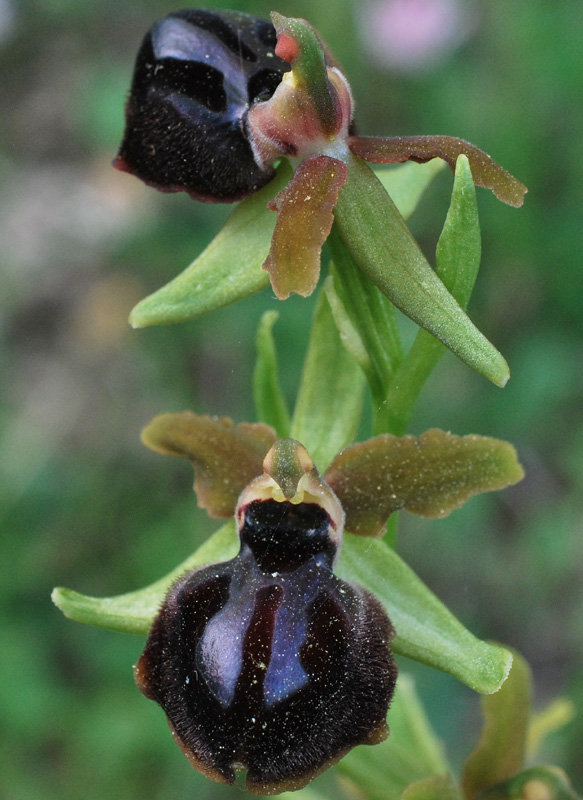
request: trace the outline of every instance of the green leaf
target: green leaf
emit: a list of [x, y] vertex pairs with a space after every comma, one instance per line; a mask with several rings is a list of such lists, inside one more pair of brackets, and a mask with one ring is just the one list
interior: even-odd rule
[[482, 699], [482, 711], [484, 718], [484, 725], [478, 745], [466, 762], [463, 773], [463, 787], [465, 795], [471, 798], [488, 787], [511, 778], [522, 770], [524, 764], [531, 707], [532, 683], [530, 670], [527, 663], [518, 653], [514, 652], [513, 664], [507, 680], [498, 693]]
[[291, 436], [305, 446], [317, 467], [323, 473], [335, 454], [354, 439], [360, 422], [364, 384], [364, 376], [360, 368], [342, 344], [329, 304], [324, 293], [320, 292], [315, 312], [313, 325], [291, 427]]
[[431, 728], [416, 693], [413, 679], [408, 675], [400, 672], [394, 697], [387, 717], [391, 733], [386, 740], [375, 746], [363, 746], [353, 749], [337, 766], [338, 772], [352, 781], [369, 800], [382, 800], [398, 798], [401, 792], [412, 782], [448, 771], [448, 767], [443, 755], [442, 748]]
[[276, 431], [279, 438], [289, 438], [291, 421], [289, 411], [278, 378], [277, 354], [272, 332], [273, 326], [280, 315], [275, 311], [267, 311], [262, 315], [258, 329], [256, 341], [257, 357], [253, 375], [253, 390], [256, 409], [259, 420], [273, 427]]
[[142, 634], [148, 633], [158, 609], [172, 582], [183, 573], [201, 566], [231, 559], [236, 555], [239, 549], [239, 541], [234, 522], [232, 521], [223, 526], [190, 556], [167, 575], [145, 588], [113, 597], [103, 598], [90, 597], [65, 588], [54, 588], [52, 595], [53, 603], [70, 619], [87, 624], [127, 633]]
[[152, 325], [182, 322], [216, 310], [250, 295], [269, 285], [269, 276], [262, 266], [268, 254], [277, 216], [266, 207], [268, 203], [289, 181], [293, 172], [285, 159], [278, 168], [276, 177], [260, 191], [243, 201], [236, 207], [219, 233], [198, 258], [177, 277], [165, 286], [139, 303], [131, 312], [130, 323], [137, 328]]
[[550, 766], [539, 766], [526, 770], [508, 781], [490, 788], [480, 793], [479, 800], [581, 800], [580, 795], [575, 792], [563, 771], [556, 767]]
[[423, 164], [410, 162], [389, 168], [373, 169], [374, 173], [390, 196], [402, 216], [406, 221], [413, 214], [425, 191], [435, 176], [445, 168], [445, 162], [437, 158]]
[[476, 691], [482, 693], [492, 693], [498, 691], [506, 679], [512, 660], [512, 655], [502, 647], [479, 640], [464, 627], [393, 550], [382, 541], [346, 535], [338, 565], [338, 574], [345, 579], [369, 589], [382, 602], [397, 632], [392, 646], [395, 652], [445, 672], [457, 678]]
[[424, 779], [415, 783], [410, 785], [401, 795], [400, 800], [464, 800], [460, 791], [450, 775], [441, 775]]
[[410, 318], [441, 341], [464, 362], [500, 386], [504, 386], [509, 377], [508, 367], [503, 357], [476, 328], [429, 265], [389, 196], [368, 166], [358, 159], [350, 158], [348, 162], [348, 181], [340, 192], [335, 214], [339, 232], [357, 264], [388, 298]]
[[[481, 240], [476, 196], [472, 175], [467, 158], [463, 155], [458, 158], [450, 206], [437, 247], [436, 260], [436, 273], [457, 302], [465, 309], [469, 301], [479, 269], [481, 250]], [[405, 431], [418, 395], [433, 369], [445, 351], [445, 346], [425, 330], [421, 329], [401, 365], [388, 392], [387, 405], [391, 432], [401, 433]]]

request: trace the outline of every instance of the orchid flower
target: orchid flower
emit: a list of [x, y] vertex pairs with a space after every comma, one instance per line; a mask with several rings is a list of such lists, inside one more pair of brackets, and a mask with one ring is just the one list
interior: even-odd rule
[[[526, 188], [481, 150], [458, 138], [448, 136], [366, 137], [355, 134], [353, 97], [348, 82], [314, 29], [305, 21], [272, 13], [273, 25], [241, 13], [191, 11], [169, 15], [152, 28], [141, 47], [128, 105], [126, 130], [116, 165], [165, 191], [187, 190], [194, 198], [227, 203], [247, 195], [213, 243], [182, 275], [142, 302], [133, 311], [130, 319], [134, 327], [185, 320], [235, 301], [271, 283], [275, 296], [285, 300], [292, 292], [308, 297], [318, 285], [322, 247], [334, 227], [332, 254], [336, 263], [339, 250], [353, 260], [363, 273], [395, 306], [497, 385], [504, 385], [510, 375], [504, 358], [476, 328], [426, 260], [386, 190], [368, 165], [443, 159], [454, 169], [459, 156], [467, 156], [475, 184], [491, 189], [504, 203], [521, 206]], [[235, 59], [236, 46], [250, 56]]]

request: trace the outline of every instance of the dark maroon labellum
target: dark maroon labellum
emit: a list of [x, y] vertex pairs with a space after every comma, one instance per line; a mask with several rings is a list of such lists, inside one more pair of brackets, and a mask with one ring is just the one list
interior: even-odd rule
[[171, 14], [157, 22], [146, 35], [137, 57], [131, 89], [126, 108], [126, 128], [115, 166], [164, 191], [186, 191], [197, 199], [221, 202], [237, 200], [257, 190], [273, 177], [273, 168], [257, 165], [246, 134], [245, 123], [248, 110], [256, 102], [269, 99], [290, 66], [275, 55], [276, 35], [272, 23], [243, 13], [227, 11], [185, 10]]
[[135, 672], [140, 691], [163, 706], [176, 739], [194, 767], [218, 781], [233, 783], [235, 767], [247, 769], [247, 788], [261, 795], [300, 788], [356, 745], [380, 741], [387, 733], [385, 718], [395, 683], [397, 670], [388, 646], [394, 631], [379, 602], [371, 594], [336, 577], [331, 570], [336, 547], [330, 534], [333, 526], [328, 513], [317, 504], [254, 500], [246, 506], [242, 520], [240, 553], [230, 561], [187, 574], [174, 584], [163, 603]]

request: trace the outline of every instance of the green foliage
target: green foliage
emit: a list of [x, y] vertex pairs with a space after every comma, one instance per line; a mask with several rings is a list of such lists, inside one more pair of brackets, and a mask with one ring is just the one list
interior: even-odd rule
[[[14, 800], [174, 798], [228, 799], [237, 791], [214, 786], [190, 769], [168, 737], [161, 714], [137, 695], [129, 669], [141, 649], [138, 639], [68, 624], [45, 601], [55, 581], [92, 594], [112, 594], [150, 581], [170, 569], [214, 529], [188, 495], [190, 484], [179, 461], [165, 464], [139, 448], [138, 431], [159, 410], [192, 407], [249, 419], [249, 391], [241, 377], [252, 370], [252, 331], [259, 314], [274, 306], [269, 292], [186, 326], [123, 334], [123, 324], [133, 303], [166, 282], [211, 240], [221, 221], [222, 209], [202, 207], [180, 197], [157, 197], [112, 177], [109, 165], [119, 139], [124, 94], [140, 34], [160, 13], [159, 3], [89, 5], [70, 0], [56, 4], [22, 3], [12, 37], [3, 39], [5, 121], [0, 139], [0, 167], [4, 181], [4, 265], [1, 433], [3, 456], [0, 510], [5, 534], [0, 599], [5, 648], [0, 664], [3, 749], [0, 759], [0, 787]], [[582, 331], [579, 209], [582, 163], [575, 157], [581, 125], [580, 8], [577, 0], [550, 6], [540, 0], [494, 1], [482, 15], [472, 41], [424, 74], [398, 75], [374, 67], [366, 50], [358, 53], [353, 5], [348, 0], [321, 7], [296, 0], [278, 10], [306, 16], [319, 28], [352, 77], [360, 131], [457, 131], [481, 144], [529, 184], [531, 192], [521, 213], [509, 213], [480, 192], [480, 215], [487, 240], [470, 316], [509, 358], [513, 379], [500, 394], [447, 355], [416, 406], [410, 429], [419, 432], [435, 425], [511, 438], [527, 463], [528, 479], [504, 498], [474, 501], [442, 523], [408, 520], [402, 527], [398, 551], [472, 630], [485, 637], [500, 632], [529, 656], [541, 696], [564, 691], [582, 706], [580, 536], [582, 473], [581, 381], [577, 369]], [[454, 765], [467, 754], [472, 721], [463, 687], [439, 682], [437, 673], [425, 669], [418, 688]], [[276, 339], [284, 368], [280, 377], [287, 397], [301, 364], [312, 304], [294, 301], [282, 306]], [[538, 760], [566, 765], [574, 784], [582, 786], [581, 715], [545, 740]], [[443, 219], [448, 174], [439, 174], [410, 224], [430, 260]], [[104, 306], [84, 302], [114, 274], [132, 296], [119, 326], [107, 325], [100, 339], [87, 337]], [[292, 798], [355, 797], [328, 775]], [[268, 15], [269, 2], [234, 3], [206, 3]], [[113, 227], [102, 227], [105, 193], [119, 218]], [[528, 776], [490, 797], [520, 797]], [[376, 174], [424, 175], [427, 167], [409, 165]], [[556, 797], [574, 797], [565, 780], [554, 771]], [[371, 435], [367, 407], [358, 438]], [[383, 746], [357, 749], [351, 756], [372, 756]], [[534, 767], [529, 777], [549, 781], [549, 771]], [[412, 330], [396, 315], [406, 346]], [[82, 190], [90, 193], [91, 209], [84, 212]], [[51, 179], [50, 200], [41, 191]], [[389, 191], [403, 214], [394, 186]]]

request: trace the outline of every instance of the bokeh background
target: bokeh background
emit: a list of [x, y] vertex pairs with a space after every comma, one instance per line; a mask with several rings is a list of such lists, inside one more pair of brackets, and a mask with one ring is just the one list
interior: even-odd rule
[[[177, 7], [168, 0], [0, 0], [0, 254], [1, 266], [0, 317], [0, 571], [0, 796], [15, 800], [230, 798], [238, 789], [222, 789], [197, 776], [173, 744], [160, 711], [136, 692], [131, 671], [144, 640], [79, 625], [65, 619], [48, 600], [53, 585], [69, 586], [88, 594], [109, 595], [137, 588], [167, 572], [216, 527], [196, 507], [188, 464], [152, 454], [139, 443], [139, 430], [156, 412], [186, 409], [254, 420], [250, 386], [254, 333], [260, 314], [276, 303], [269, 291], [206, 318], [179, 326], [131, 331], [126, 318], [134, 303], [182, 270], [218, 230], [230, 209], [194, 203], [185, 196], [159, 194], [111, 168], [123, 127], [123, 106], [137, 46], [150, 23]], [[359, 130], [372, 134], [449, 133], [482, 146], [531, 189], [521, 211], [502, 206], [487, 191], [478, 192], [483, 232], [483, 266], [469, 312], [508, 359], [514, 377], [502, 392], [447, 355], [426, 388], [410, 430], [416, 434], [431, 426], [508, 438], [516, 445], [528, 475], [521, 484], [494, 497], [480, 497], [444, 521], [403, 520], [400, 549], [412, 566], [476, 634], [518, 647], [533, 664], [539, 708], [560, 694], [583, 710], [583, 351], [582, 190], [583, 6], [579, 0], [327, 0], [280, 0], [277, 11], [311, 19], [343, 64], [357, 96]], [[480, 725], [477, 698], [453, 680], [424, 668], [414, 670], [433, 725], [458, 764]], [[297, 298], [275, 307], [282, 313], [276, 329], [284, 387], [293, 400], [314, 302]], [[446, 170], [429, 190], [411, 224], [430, 257], [447, 209], [452, 175]], [[543, 758], [566, 768], [580, 792], [583, 786], [583, 717], [581, 713], [549, 741]], [[206, 1], [206, 8], [232, 7], [265, 17], [272, 8], [265, 0]]]

